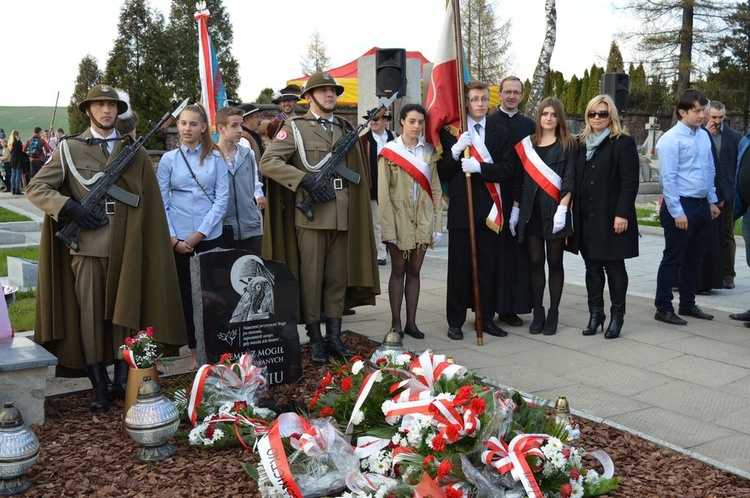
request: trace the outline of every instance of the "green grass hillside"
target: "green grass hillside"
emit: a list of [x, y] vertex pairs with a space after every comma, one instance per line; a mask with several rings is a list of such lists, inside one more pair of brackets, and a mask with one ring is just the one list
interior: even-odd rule
[[[44, 129], [49, 128], [54, 109], [54, 105], [51, 106], [36, 106], [20, 107], [0, 106], [0, 128], [4, 129], [9, 138], [12, 129], [18, 129], [24, 142], [33, 132], [34, 127], [39, 126]], [[62, 104], [58, 104], [54, 126], [56, 128], [61, 127], [68, 133], [68, 120], [67, 103]]]

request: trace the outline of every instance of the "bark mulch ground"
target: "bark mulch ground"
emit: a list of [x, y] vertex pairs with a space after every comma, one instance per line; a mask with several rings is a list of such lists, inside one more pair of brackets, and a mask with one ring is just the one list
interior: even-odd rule
[[[200, 497], [259, 496], [256, 485], [243, 471], [239, 462], [257, 463], [256, 456], [240, 448], [206, 451], [190, 447], [187, 441], [188, 424], [184, 424], [173, 442], [178, 448], [177, 454], [165, 461], [147, 464], [135, 459], [139, 446], [121, 431], [122, 401], [114, 402], [111, 412], [95, 415], [88, 411], [89, 395], [80, 393], [46, 399], [46, 425], [33, 429], [41, 444], [41, 453], [36, 465], [26, 474], [34, 486], [22, 496], [33, 497]], [[601, 448], [608, 452], [614, 461], [617, 475], [621, 477], [619, 490], [608, 495], [614, 497], [750, 497], [750, 481], [608, 426], [580, 419], [582, 438], [576, 445], [586, 449]], [[275, 387], [269, 393], [279, 405], [305, 403], [319, 384], [327, 368], [312, 366], [307, 360], [309, 355], [306, 345], [303, 349], [304, 376], [298, 384]], [[368, 358], [377, 346], [371, 340], [345, 334], [345, 339], [351, 348]], [[161, 378], [162, 387], [167, 393], [178, 383], [186, 383], [184, 377]]]

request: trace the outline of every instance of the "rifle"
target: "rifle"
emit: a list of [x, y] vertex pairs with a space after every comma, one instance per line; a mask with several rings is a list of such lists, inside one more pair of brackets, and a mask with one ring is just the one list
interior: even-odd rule
[[[117, 156], [106, 168], [104, 175], [82, 199], [79, 203], [88, 211], [103, 215], [103, 209], [100, 203], [101, 199], [108, 195], [133, 207], [138, 207], [139, 197], [126, 191], [115, 184], [136, 157], [139, 148], [159, 129], [166, 129], [170, 122], [178, 117], [183, 108], [187, 105], [189, 99], [185, 99], [172, 113], [166, 113], [156, 125], [146, 134], [133, 143], [123, 148]], [[80, 227], [77, 222], [72, 221], [54, 235], [65, 242], [68, 247], [74, 251], [79, 251]]]
[[[348, 133], [339, 143], [338, 147], [330, 153], [321, 161], [323, 164], [320, 168], [318, 173], [315, 177], [315, 187], [329, 184], [335, 172], [348, 181], [358, 185], [360, 182], [360, 175], [344, 166], [342, 162], [345, 157], [358, 141], [360, 133], [367, 127], [369, 122], [375, 119], [379, 119], [388, 109], [398, 96], [398, 92], [396, 92], [384, 103], [370, 113], [365, 122], [361, 124], [354, 130]], [[314, 221], [313, 199], [309, 194], [299, 203], [295, 207], [310, 221]]]
[[56, 114], [57, 106], [58, 108], [59, 94], [60, 92], [58, 91], [51, 121], [49, 129], [50, 130], [50, 134], [54, 134], [54, 123]]

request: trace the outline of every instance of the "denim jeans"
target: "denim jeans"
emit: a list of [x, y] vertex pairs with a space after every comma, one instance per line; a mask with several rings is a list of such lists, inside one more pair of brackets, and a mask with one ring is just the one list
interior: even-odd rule
[[22, 166], [12, 166], [11, 184], [11, 188], [13, 191], [20, 192], [21, 188], [21, 182]]

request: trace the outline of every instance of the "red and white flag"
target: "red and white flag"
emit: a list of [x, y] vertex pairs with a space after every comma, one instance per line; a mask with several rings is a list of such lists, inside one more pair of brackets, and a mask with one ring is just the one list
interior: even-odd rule
[[207, 113], [209, 127], [214, 127], [216, 111], [227, 105], [227, 98], [222, 74], [218, 66], [218, 59], [208, 32], [207, 23], [210, 13], [205, 7], [205, 3], [200, 3], [196, 6], [200, 9], [193, 15], [198, 23], [199, 68], [201, 84], [201, 102]]
[[459, 97], [458, 82], [457, 39], [455, 29], [453, 0], [448, 1], [445, 17], [441, 27], [437, 53], [435, 59], [425, 105], [427, 113], [425, 131], [425, 140], [433, 145], [440, 155], [442, 150], [439, 137], [440, 130], [447, 125], [456, 136], [460, 127]]

